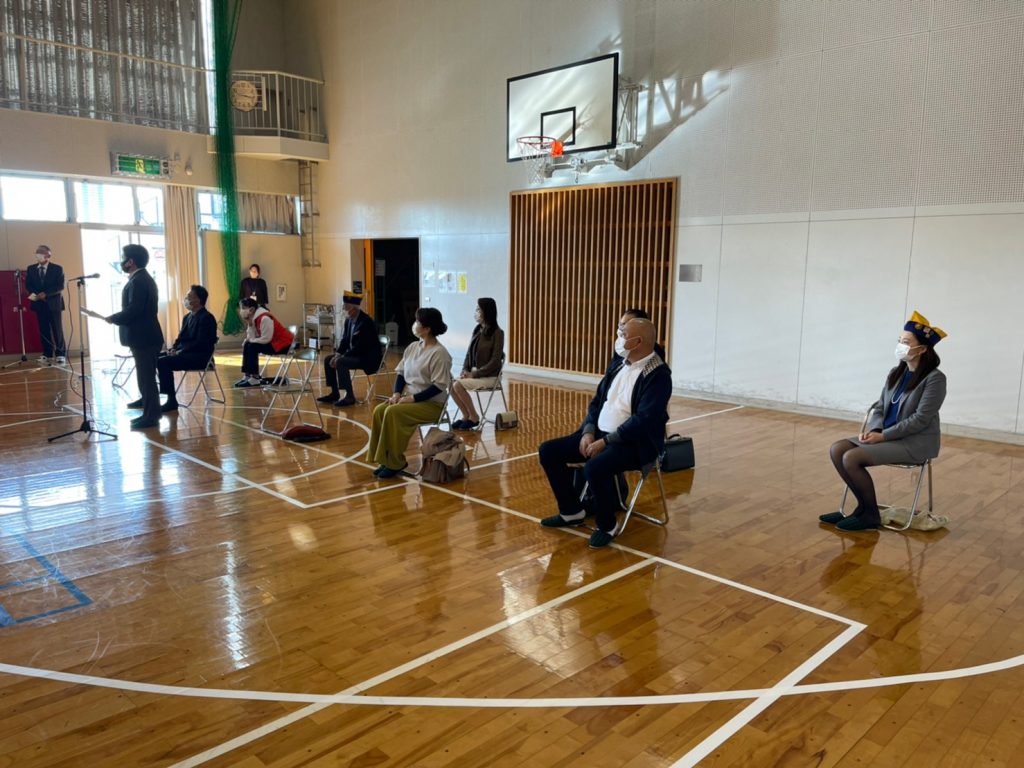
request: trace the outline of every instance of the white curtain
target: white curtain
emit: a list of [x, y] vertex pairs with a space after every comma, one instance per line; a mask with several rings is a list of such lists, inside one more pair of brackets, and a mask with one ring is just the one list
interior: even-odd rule
[[177, 185], [166, 185], [164, 193], [165, 207], [165, 237], [168, 298], [168, 327], [167, 346], [171, 345], [179, 330], [185, 313], [183, 299], [193, 284], [200, 284], [200, 277], [195, 192], [194, 188]]
[[297, 234], [294, 198], [282, 195], [241, 192], [238, 197], [240, 231], [292, 234]]
[[9, 107], [172, 128], [187, 131], [202, 131], [208, 123], [203, 69], [202, 14], [197, 0], [0, 0], [0, 99]]

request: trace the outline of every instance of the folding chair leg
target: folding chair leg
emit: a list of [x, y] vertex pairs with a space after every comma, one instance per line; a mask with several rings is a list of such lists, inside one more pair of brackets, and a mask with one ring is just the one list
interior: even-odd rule
[[225, 404], [225, 393], [217, 371], [215, 367], [214, 367], [208, 371], [213, 374], [219, 393], [219, 399], [213, 396], [207, 387], [204, 380], [204, 391], [207, 397], [207, 400], [221, 404]]
[[[918, 505], [920, 498], [925, 474], [926, 470], [930, 470], [930, 461], [921, 466], [916, 486], [915, 495], [906, 523], [902, 526], [884, 525], [883, 527], [893, 530], [900, 531], [905, 531], [910, 528], [914, 519], [918, 513]], [[930, 482], [929, 485], [929, 502], [931, 502], [930, 489]], [[929, 504], [929, 513], [931, 510], [931, 504]], [[929, 471], [929, 481], [931, 476]]]
[[659, 490], [664, 514], [664, 518], [658, 518], [636, 510], [636, 502], [650, 472], [646, 475], [642, 475], [631, 497], [628, 509], [615, 535], [620, 535], [625, 529], [630, 518], [634, 515], [652, 524], [663, 527], [669, 522], [669, 517], [660, 470], [655, 467], [651, 471], [656, 473], [659, 485]]

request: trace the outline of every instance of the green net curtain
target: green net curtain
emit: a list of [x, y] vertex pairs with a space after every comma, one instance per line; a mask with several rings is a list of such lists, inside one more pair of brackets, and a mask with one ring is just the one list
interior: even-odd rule
[[239, 222], [232, 111], [230, 103], [231, 66], [232, 54], [242, 4], [242, 0], [212, 0], [214, 37], [215, 113], [215, 144], [217, 153], [219, 189], [224, 201], [224, 220], [221, 234], [225, 277], [227, 284], [228, 298], [224, 309], [223, 330], [226, 335], [241, 333], [245, 328], [236, 310], [238, 301], [241, 270], [238, 226]]

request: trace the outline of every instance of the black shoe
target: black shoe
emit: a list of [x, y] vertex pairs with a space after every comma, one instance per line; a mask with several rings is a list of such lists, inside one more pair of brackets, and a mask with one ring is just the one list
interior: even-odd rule
[[599, 549], [607, 546], [614, 540], [614, 536], [612, 533], [600, 530], [595, 530], [591, 535], [589, 542], [589, 547], [593, 549]]
[[130, 424], [132, 430], [145, 429], [155, 427], [159, 425], [159, 420], [148, 420], [140, 417], [132, 420]]
[[339, 398], [340, 394], [339, 392], [333, 392], [326, 395], [317, 398], [318, 402], [326, 403], [335, 402]]
[[408, 465], [406, 464], [398, 469], [392, 469], [382, 465], [376, 473], [379, 478], [384, 479], [392, 478], [402, 473]]
[[178, 402], [175, 400], [169, 400], [161, 406], [160, 410], [165, 413], [170, 412], [174, 412], [178, 410], [179, 406]]
[[454, 429], [462, 431], [469, 431], [475, 429], [479, 424], [479, 422], [468, 419], [458, 420], [452, 425]]
[[580, 526], [584, 524], [586, 515], [580, 514], [578, 518], [568, 519], [560, 514], [555, 515], [544, 518], [540, 521], [541, 526], [555, 528]]
[[141, 398], [127, 404], [127, 409], [139, 409], [143, 408], [143, 401]]
[[379, 476], [381, 471], [383, 471], [387, 469], [385, 465], [382, 464], [372, 471], [375, 476]]
[[838, 522], [836, 527], [840, 530], [847, 531], [877, 530], [881, 525], [880, 519], [878, 522], [867, 519], [863, 516], [850, 516]]
[[845, 517], [841, 511], [836, 511], [820, 515], [818, 519], [820, 522], [828, 524], [837, 524]]
[[357, 401], [351, 396], [343, 398], [337, 400], [333, 403], [334, 407], [346, 407], [350, 406], [355, 405]]

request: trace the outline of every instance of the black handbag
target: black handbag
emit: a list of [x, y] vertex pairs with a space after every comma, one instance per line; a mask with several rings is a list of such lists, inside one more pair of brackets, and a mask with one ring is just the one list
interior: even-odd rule
[[672, 472], [691, 469], [695, 466], [695, 456], [692, 438], [673, 434], [666, 439], [661, 463], [661, 472]]

